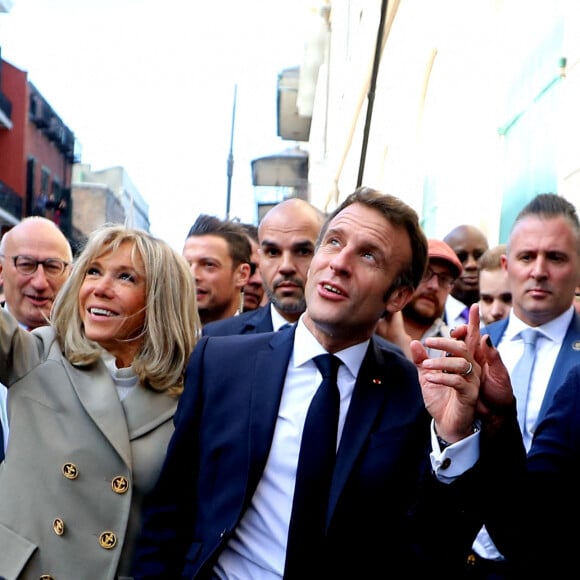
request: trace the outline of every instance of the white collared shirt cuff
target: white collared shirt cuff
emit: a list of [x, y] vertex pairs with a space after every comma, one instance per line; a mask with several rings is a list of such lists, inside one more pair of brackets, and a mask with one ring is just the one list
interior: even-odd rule
[[441, 450], [434, 427], [434, 422], [432, 421], [430, 426], [432, 450], [430, 454], [431, 466], [438, 480], [444, 483], [450, 483], [474, 466], [479, 458], [479, 441], [480, 431], [478, 430], [471, 435], [455, 443], [451, 444], [442, 451]]

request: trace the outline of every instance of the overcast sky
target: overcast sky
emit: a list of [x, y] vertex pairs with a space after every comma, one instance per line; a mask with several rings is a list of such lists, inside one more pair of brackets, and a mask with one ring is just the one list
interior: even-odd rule
[[226, 216], [227, 166], [232, 128], [234, 89], [238, 85], [233, 147], [234, 165], [230, 216], [252, 222], [255, 210], [250, 165], [253, 158], [276, 153], [294, 144], [276, 137], [276, 86], [278, 72], [301, 63], [304, 43], [304, 16], [308, 0], [225, 0], [219, 1], [155, 0], [13, 0], [12, 12], [0, 15], [0, 46], [3, 59], [28, 73], [30, 79], [82, 145], [82, 161], [96, 170], [122, 165], [150, 207], [151, 230], [180, 251], [187, 231], [199, 213]]

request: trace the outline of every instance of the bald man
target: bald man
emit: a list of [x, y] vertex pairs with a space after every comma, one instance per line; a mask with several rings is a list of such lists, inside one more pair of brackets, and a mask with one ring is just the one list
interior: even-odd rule
[[[3, 307], [10, 311], [20, 324], [29, 330], [46, 325], [56, 294], [69, 276], [73, 258], [71, 246], [65, 236], [54, 222], [43, 217], [34, 216], [25, 219], [5, 233], [0, 241], [0, 283], [3, 287], [4, 293]], [[8, 431], [5, 387], [0, 385], [0, 424], [4, 437], [3, 446], [0, 446], [0, 460], [6, 446]]]
[[304, 292], [308, 270], [313, 256], [318, 235], [324, 220], [324, 214], [310, 203], [299, 198], [290, 198], [276, 205], [267, 212], [258, 227], [259, 247], [259, 267], [268, 302], [265, 306], [230, 319], [209, 324], [203, 327], [203, 335], [224, 335], [266, 332], [280, 329], [283, 325], [295, 323], [306, 308]]
[[463, 323], [467, 323], [467, 314], [470, 305], [479, 301], [479, 273], [478, 260], [488, 248], [488, 242], [484, 232], [472, 225], [459, 225], [452, 230], [444, 237], [444, 241], [451, 247], [461, 262], [463, 269], [461, 275], [456, 281], [446, 302], [445, 311], [445, 320], [451, 328]]

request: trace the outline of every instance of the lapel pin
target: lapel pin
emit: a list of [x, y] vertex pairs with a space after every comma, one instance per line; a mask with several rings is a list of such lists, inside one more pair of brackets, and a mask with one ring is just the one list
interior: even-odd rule
[[377, 384], [378, 385], [382, 384], [382, 380], [379, 378], [375, 378], [372, 380], [373, 384]]

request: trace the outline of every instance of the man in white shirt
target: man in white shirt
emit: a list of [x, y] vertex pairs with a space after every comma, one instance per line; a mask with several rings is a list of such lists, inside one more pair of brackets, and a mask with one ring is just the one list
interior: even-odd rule
[[468, 310], [471, 305], [479, 300], [479, 273], [478, 260], [488, 248], [488, 242], [484, 233], [476, 226], [463, 224], [456, 227], [447, 234], [443, 239], [454, 251], [462, 265], [462, 273], [456, 281], [446, 302], [445, 313], [445, 321], [450, 328], [454, 328], [461, 324], [467, 323]]
[[[576, 288], [580, 282], [580, 225], [575, 207], [564, 198], [555, 194], [541, 194], [532, 199], [519, 213], [512, 228], [507, 248], [507, 255], [502, 258], [502, 266], [507, 271], [512, 297], [512, 310], [507, 318], [487, 326], [485, 330], [496, 345], [510, 374], [515, 392], [519, 390], [513, 372], [524, 351], [523, 330], [533, 329], [537, 332], [536, 353], [525, 406], [518, 406], [525, 447], [529, 451], [536, 426], [544, 415], [558, 386], [562, 383], [571, 367], [580, 362], [580, 317], [572, 305]], [[486, 578], [509, 578], [509, 563], [497, 549], [485, 528], [479, 532], [467, 561], [467, 577]], [[526, 392], [520, 398], [526, 397]]]
[[[325, 222], [306, 282], [306, 308], [294, 330], [238, 336], [203, 337], [192, 353], [173, 437], [158, 484], [146, 503], [143, 528], [136, 555], [135, 580], [170, 578], [250, 578], [258, 580], [333, 578], [367, 578], [400, 574], [403, 568], [408, 576], [445, 575], [470, 536], [465, 534], [465, 499], [478, 501], [479, 493], [461, 493], [462, 485], [473, 480], [460, 477], [473, 463], [472, 451], [480, 448], [474, 407], [480, 390], [472, 344], [448, 338], [430, 338], [454, 356], [428, 359], [424, 348], [417, 340], [410, 345], [418, 367], [373, 333], [383, 311], [397, 312], [409, 301], [424, 272], [428, 247], [415, 211], [398, 199], [364, 187], [353, 192]], [[298, 561], [291, 557], [296, 546], [295, 517], [305, 516], [296, 509], [303, 453], [319, 446], [319, 439], [306, 445], [303, 439], [309, 431], [311, 401], [318, 400], [321, 372], [317, 371], [317, 355], [338, 359], [336, 421], [332, 453], [335, 464], [329, 485], [321, 490], [317, 532]], [[479, 321], [476, 313], [469, 327], [479, 336]], [[312, 488], [321, 487], [322, 479], [315, 478]], [[431, 501], [417, 501], [424, 492]]]

